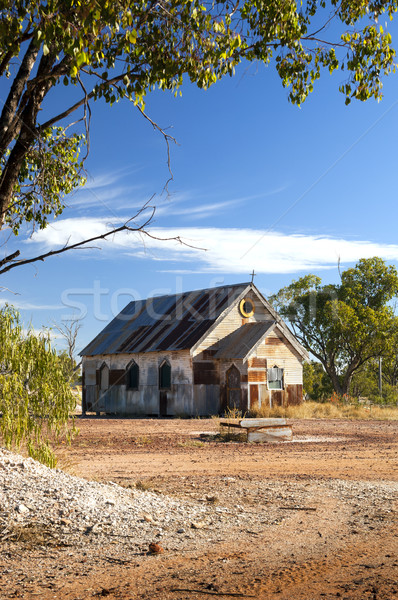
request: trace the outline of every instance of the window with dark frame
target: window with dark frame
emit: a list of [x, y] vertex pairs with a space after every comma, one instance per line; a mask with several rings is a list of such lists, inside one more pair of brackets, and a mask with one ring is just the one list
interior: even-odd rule
[[159, 369], [159, 388], [162, 389], [170, 389], [171, 387], [171, 368], [170, 364], [166, 361], [164, 362], [163, 362]]
[[128, 389], [137, 390], [139, 387], [139, 368], [138, 364], [134, 361], [129, 365], [127, 375], [127, 383]]
[[273, 390], [271, 389], [279, 390], [283, 389], [283, 374], [284, 370], [276, 366], [273, 367], [268, 369], [267, 368], [268, 389]]

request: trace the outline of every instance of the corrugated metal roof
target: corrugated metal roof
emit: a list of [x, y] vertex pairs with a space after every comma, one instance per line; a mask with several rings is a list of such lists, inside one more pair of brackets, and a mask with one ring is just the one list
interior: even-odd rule
[[235, 285], [199, 290], [176, 295], [162, 296], [129, 303], [116, 318], [112, 320], [80, 354], [82, 356], [90, 356], [106, 354], [133, 353], [190, 349], [206, 332], [223, 312], [242, 294], [249, 284], [244, 283]]
[[232, 359], [245, 359], [247, 356], [266, 334], [271, 332], [274, 328], [276, 324], [276, 321], [264, 321], [266, 322], [247, 323], [224, 338], [219, 342], [219, 346], [214, 358], [219, 359], [227, 358]]

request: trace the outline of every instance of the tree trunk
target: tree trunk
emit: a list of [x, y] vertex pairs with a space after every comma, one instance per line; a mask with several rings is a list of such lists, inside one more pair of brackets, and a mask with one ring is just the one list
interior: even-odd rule
[[21, 100], [26, 85], [37, 58], [38, 54], [38, 48], [36, 42], [32, 39], [24, 56], [17, 75], [14, 80], [1, 114], [0, 121], [0, 155], [3, 155], [11, 142], [18, 135], [20, 124], [17, 114], [17, 110]]
[[333, 367], [325, 365], [324, 366], [326, 371], [330, 378], [331, 379], [334, 390], [341, 397], [344, 393], [340, 380], [335, 370], [334, 365]]
[[41, 107], [43, 99], [55, 82], [51, 80], [48, 76], [51, 72], [55, 57], [46, 56], [42, 56], [37, 73], [36, 78], [40, 83], [31, 92], [28, 100], [20, 118], [20, 132], [0, 177], [0, 230], [3, 225], [6, 213], [11, 203], [20, 172], [26, 156], [34, 144], [38, 134], [36, 126], [37, 115]]

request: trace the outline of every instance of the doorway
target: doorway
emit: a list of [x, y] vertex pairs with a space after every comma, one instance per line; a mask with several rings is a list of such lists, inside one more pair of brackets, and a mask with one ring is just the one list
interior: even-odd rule
[[226, 372], [227, 403], [227, 408], [232, 410], [235, 409], [241, 410], [241, 378], [240, 373], [238, 369], [234, 364]]

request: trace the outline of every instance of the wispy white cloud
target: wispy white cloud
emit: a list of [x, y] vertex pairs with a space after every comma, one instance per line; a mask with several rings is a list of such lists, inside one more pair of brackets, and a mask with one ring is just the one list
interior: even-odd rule
[[88, 189], [92, 190], [106, 187], [110, 186], [119, 181], [128, 174], [131, 175], [141, 170], [138, 168], [133, 168], [129, 165], [124, 167], [110, 171], [101, 173], [102, 174], [90, 175], [88, 176], [86, 186], [85, 184], [84, 189]]
[[[70, 198], [68, 202], [69, 206], [74, 207], [91, 207], [91, 205], [105, 204], [105, 208], [107, 202], [118, 200], [125, 203], [131, 198], [135, 190], [140, 189], [140, 186], [115, 186], [111, 188], [92, 191], [89, 189], [83, 189]], [[141, 206], [139, 201], [134, 200], [134, 205]], [[113, 201], [112, 206], [114, 205]]]
[[233, 200], [227, 201], [202, 204], [185, 208], [175, 208], [171, 207], [170, 214], [177, 216], [185, 216], [191, 219], [195, 219], [195, 221], [202, 218], [202, 219], [217, 213], [221, 212], [225, 209], [235, 206], [244, 200], [235, 199], [237, 200]]
[[[361, 258], [380, 256], [387, 260], [398, 260], [398, 245], [315, 235], [289, 234], [247, 228], [235, 229], [186, 227], [184, 228], [151, 228], [151, 234], [159, 239], [155, 239], [128, 233], [121, 233], [102, 245], [103, 249], [122, 251], [127, 255], [143, 259], [154, 258], [159, 261], [169, 260], [179, 263], [193, 263], [200, 272], [246, 273], [254, 269], [259, 273], [287, 273], [334, 268], [339, 260], [343, 263], [352, 263]], [[108, 230], [109, 219], [84, 218], [60, 220], [50, 227], [34, 234], [30, 242], [46, 247], [57, 247], [103, 233]], [[163, 241], [178, 236], [194, 248], [188, 247], [173, 241]]]
[[7, 304], [11, 305], [18, 310], [56, 310], [65, 309], [64, 305], [60, 304], [37, 304], [23, 301], [13, 298], [0, 298], [0, 306], [4, 306]]
[[[266, 198], [277, 194], [285, 190], [287, 186], [281, 186], [281, 187], [258, 194], [246, 195], [221, 201], [214, 200], [210, 203], [208, 198], [204, 199], [188, 193], [178, 195], [177, 197], [173, 196], [169, 202], [165, 202], [158, 206], [156, 211], [156, 215], [161, 216], [165, 215], [174, 216], [181, 216], [186, 218], [195, 220], [202, 219], [212, 216], [217, 213], [221, 213], [228, 209], [238, 205]], [[181, 203], [185, 204], [181, 207]]]

